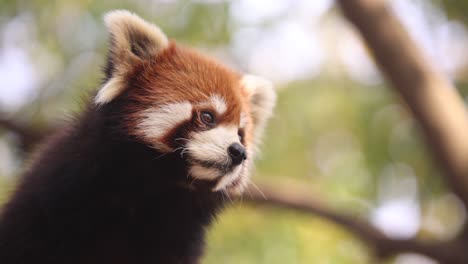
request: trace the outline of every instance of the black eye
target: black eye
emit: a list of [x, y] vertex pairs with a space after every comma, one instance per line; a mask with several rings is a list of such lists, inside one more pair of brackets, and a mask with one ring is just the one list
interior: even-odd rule
[[201, 112], [200, 117], [201, 121], [205, 124], [208, 125], [213, 125], [215, 121], [214, 115], [212, 113], [204, 111], [205, 112]]

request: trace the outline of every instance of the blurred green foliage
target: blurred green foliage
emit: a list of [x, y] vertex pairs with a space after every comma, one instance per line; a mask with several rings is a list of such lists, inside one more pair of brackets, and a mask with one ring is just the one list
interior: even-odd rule
[[[289, 84], [288, 88], [280, 91], [275, 116], [269, 126], [263, 148], [264, 152], [263, 159], [258, 162], [260, 178], [267, 180], [277, 177], [279, 181], [285, 176], [324, 185], [324, 196], [331, 190], [332, 200], [339, 199], [344, 203], [351, 197], [376, 200], [376, 190], [369, 186], [376, 186], [376, 179], [374, 175], [378, 175], [389, 162], [402, 162], [411, 166], [429, 195], [442, 191], [439, 172], [432, 164], [426, 147], [420, 136], [418, 129], [408, 112], [391, 91], [382, 86], [368, 87], [358, 85], [349, 80], [324, 80], [320, 81], [308, 81]], [[317, 162], [322, 158], [326, 160], [327, 156], [335, 161], [325, 169], [319, 169]], [[324, 144], [316, 143], [323, 140]]]
[[468, 6], [468, 2], [463, 0], [442, 0], [444, 1], [439, 1], [445, 8], [448, 14], [452, 16], [454, 18], [458, 19], [462, 21], [466, 24], [468, 24], [468, 18], [467, 14]]
[[359, 241], [340, 229], [321, 219], [308, 217], [297, 213], [263, 208], [250, 207], [240, 204], [224, 213], [210, 233], [207, 254], [203, 263], [249, 264], [266, 263], [272, 264], [295, 263], [370, 263], [370, 259], [365, 246]]
[[[400, 98], [386, 85], [364, 85], [346, 77], [323, 74], [313, 79], [298, 80], [280, 86], [276, 113], [268, 128], [262, 149], [263, 155], [257, 162], [256, 179], [281, 185], [285, 182], [292, 182], [310, 187], [310, 191], [336, 208], [366, 218], [381, 204], [382, 192], [398, 193], [398, 186], [381, 186], [384, 177], [399, 177], [387, 172], [391, 168], [408, 168], [408, 177], [415, 178], [418, 186], [416, 196], [420, 204], [421, 224], [419, 235], [434, 239], [442, 237], [459, 228], [461, 215], [452, 198], [448, 199], [443, 179], [431, 157], [418, 127]], [[243, 25], [230, 18], [231, 1], [141, 1], [119, 0], [90, 1], [0, 0], [0, 31], [19, 19], [34, 27], [32, 37], [20, 43], [28, 52], [36, 68], [47, 73], [37, 85], [37, 92], [28, 103], [8, 115], [21, 121], [30, 122], [39, 127], [56, 124], [63, 113], [79, 112], [83, 101], [78, 98], [86, 98], [89, 91], [95, 90], [102, 76], [99, 70], [104, 61], [107, 35], [101, 21], [102, 14], [111, 9], [123, 8], [131, 10], [160, 25], [170, 37], [184, 44], [199, 47], [208, 52], [229, 48], [234, 32]], [[209, 232], [207, 252], [204, 263], [374, 263], [369, 249], [344, 230], [323, 220], [289, 211], [250, 206], [240, 203], [226, 210]], [[448, 0], [442, 3], [453, 16], [467, 23], [468, 5], [466, 1]], [[0, 167], [0, 202], [6, 200], [15, 175], [3, 175]], [[7, 141], [12, 149], [15, 143], [9, 134], [0, 132], [0, 139]], [[468, 95], [468, 82], [460, 81], [459, 87], [464, 97]], [[437, 232], [424, 222], [438, 223], [445, 228]], [[281, 22], [281, 16], [268, 23]], [[5, 42], [5, 34], [0, 34], [1, 41]]]

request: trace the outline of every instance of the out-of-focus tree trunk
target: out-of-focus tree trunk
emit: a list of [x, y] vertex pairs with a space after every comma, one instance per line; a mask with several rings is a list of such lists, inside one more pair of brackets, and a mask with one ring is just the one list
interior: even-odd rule
[[380, 68], [394, 88], [404, 99], [425, 132], [427, 140], [435, 155], [436, 159], [445, 171], [447, 181], [466, 206], [468, 205], [468, 118], [466, 108], [462, 99], [448, 79], [435, 69], [414, 42], [385, 2], [381, 0], [339, 0], [338, 2], [344, 14], [356, 27], [372, 52]]
[[[384, 0], [338, 0], [338, 3], [347, 19], [356, 27], [372, 52], [377, 63], [394, 89], [401, 95], [422, 127], [435, 158], [444, 170], [444, 175], [451, 188], [468, 208], [468, 118], [466, 108], [462, 99], [455, 88], [428, 60], [414, 42]], [[252, 195], [250, 200], [254, 202], [289, 208], [318, 215], [330, 220], [342, 226], [375, 248], [378, 256], [384, 257], [398, 253], [407, 252], [414, 252], [426, 255], [442, 263], [468, 263], [468, 241], [464, 236], [448, 241], [436, 243], [427, 243], [416, 239], [402, 240], [390, 239], [370, 225], [364, 222], [331, 210], [322, 204], [315, 202], [302, 192], [295, 192], [291, 190], [284, 192], [265, 186], [260, 186], [268, 200], [262, 199], [263, 195]]]

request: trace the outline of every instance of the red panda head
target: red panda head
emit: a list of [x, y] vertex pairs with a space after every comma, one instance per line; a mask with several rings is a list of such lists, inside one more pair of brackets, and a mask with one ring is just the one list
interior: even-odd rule
[[127, 132], [161, 153], [179, 152], [189, 165], [188, 176], [195, 180], [209, 181], [213, 183], [213, 191], [228, 191], [232, 193], [240, 193], [248, 182], [250, 169], [258, 140], [275, 104], [275, 94], [269, 81], [250, 75], [242, 75], [190, 49], [181, 47], [170, 41], [158, 27], [145, 21], [128, 11], [112, 11], [105, 16], [105, 22], [111, 36], [111, 43], [108, 66], [106, 70], [107, 79], [94, 100], [96, 104], [102, 106], [122, 98], [127, 102], [123, 110]]

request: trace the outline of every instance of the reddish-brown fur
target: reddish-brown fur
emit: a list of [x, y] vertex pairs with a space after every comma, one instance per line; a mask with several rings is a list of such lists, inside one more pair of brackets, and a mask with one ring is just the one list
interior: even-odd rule
[[[142, 131], [136, 129], [140, 118], [139, 114], [150, 107], [170, 103], [188, 101], [194, 106], [198, 103], [208, 100], [210, 95], [216, 94], [224, 98], [227, 104], [226, 114], [218, 117], [217, 124], [232, 124], [238, 126], [241, 112], [249, 113], [249, 96], [240, 84], [241, 75], [233, 71], [211, 59], [191, 49], [179, 46], [172, 42], [169, 47], [156, 56], [149, 60], [138, 60], [127, 73], [126, 80], [133, 87], [127, 87], [121, 98], [135, 103], [127, 104], [124, 110], [128, 119], [128, 132], [142, 138]], [[250, 116], [248, 115], [247, 125], [244, 129], [246, 145], [251, 141], [252, 133]]]

